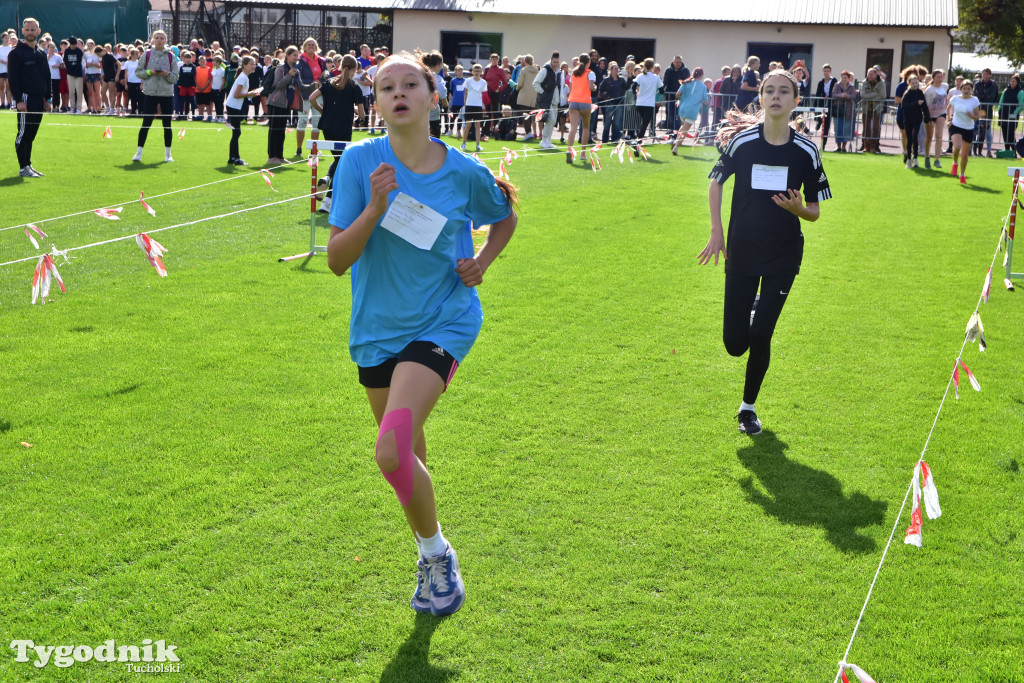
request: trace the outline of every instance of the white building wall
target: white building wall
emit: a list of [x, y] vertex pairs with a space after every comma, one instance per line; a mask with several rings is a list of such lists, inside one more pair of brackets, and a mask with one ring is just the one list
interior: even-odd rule
[[[544, 63], [553, 50], [560, 51], [563, 59], [590, 49], [592, 36], [650, 39], [656, 40], [654, 59], [666, 67], [676, 53], [682, 55], [687, 67], [703, 66], [708, 74], [717, 78], [721, 66], [745, 62], [747, 42], [805, 43], [813, 45], [812, 76], [815, 83], [820, 77], [820, 65], [830, 62], [837, 77], [840, 70], [849, 68], [859, 79], [864, 77], [868, 49], [892, 49], [895, 70], [901, 67], [902, 41], [934, 41], [934, 68], [948, 68], [951, 44], [946, 28], [877, 27], [670, 21], [645, 19], [622, 19], [400, 10], [394, 16], [394, 49], [440, 48], [441, 31], [471, 31], [503, 34], [503, 53], [513, 59], [518, 54], [532, 53], [539, 63]], [[609, 55], [613, 59], [622, 59], [623, 55]]]

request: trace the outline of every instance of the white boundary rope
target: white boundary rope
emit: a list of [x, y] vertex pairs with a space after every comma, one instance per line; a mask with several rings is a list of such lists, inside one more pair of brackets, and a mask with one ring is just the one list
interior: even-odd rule
[[[30, 225], [50, 222], [86, 214], [93, 213], [97, 210], [108, 209], [140, 202], [140, 199], [133, 199], [125, 202], [111, 204], [104, 206], [61, 216], [33, 221], [7, 227], [0, 228], [0, 232], [28, 227]], [[146, 197], [149, 200], [210, 186], [229, 181], [260, 175], [261, 171], [257, 170], [252, 172], [240, 174], [196, 186], [188, 187]], [[278, 166], [268, 167], [263, 170], [273, 170], [290, 166], [300, 163], [306, 163], [306, 158], [300, 160], [290, 161]]]
[[[155, 229], [140, 231], [151, 234], [181, 227], [193, 225], [204, 222], [228, 217], [256, 210], [303, 199], [308, 200], [310, 196], [308, 192], [301, 195], [287, 199], [238, 210], [214, 216], [206, 217], [191, 221]], [[133, 232], [132, 234], [61, 250], [60, 253], [66, 253], [122, 241], [135, 239], [138, 233]], [[1, 267], [28, 261], [39, 260], [39, 254], [32, 256], [0, 263]]]
[[[916, 469], [913, 474], [902, 504], [866, 596], [861, 610], [842, 659], [846, 662], [874, 589], [902, 516], [908, 498], [911, 492], [916, 474]], [[918, 461], [923, 460], [948, 395], [948, 391], [952, 383], [959, 363], [968, 342], [968, 338], [966, 334], [961, 347], [957, 354], [953, 371], [950, 376], [931, 428]], [[1006, 233], [1006, 224], [1009, 218], [1009, 212], [1004, 219], [1004, 226], [1001, 230], [997, 246], [990, 265], [990, 269], [994, 267], [1000, 251], [1003, 238]], [[978, 313], [984, 297], [984, 287], [973, 312]], [[834, 683], [838, 683], [844, 667], [840, 666], [834, 678]], [[1016, 188], [1013, 195], [1013, 202], [1017, 201]]]

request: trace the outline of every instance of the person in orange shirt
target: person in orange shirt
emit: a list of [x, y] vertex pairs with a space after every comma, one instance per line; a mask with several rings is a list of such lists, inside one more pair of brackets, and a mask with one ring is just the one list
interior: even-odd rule
[[[568, 145], [571, 150], [578, 128], [580, 132], [580, 144], [583, 149], [582, 158], [586, 161], [586, 146], [589, 142], [590, 126], [592, 107], [591, 93], [597, 90], [596, 75], [589, 69], [590, 57], [585, 53], [579, 56], [577, 65], [572, 74], [568, 99], [568, 108], [570, 127]], [[573, 156], [571, 151], [566, 153], [566, 163], [573, 164]]]
[[198, 60], [198, 64], [195, 75], [196, 85], [196, 94], [198, 110], [197, 117], [201, 116], [203, 121], [213, 120], [213, 100], [212, 77], [212, 68], [208, 65], [205, 56], [199, 56]]

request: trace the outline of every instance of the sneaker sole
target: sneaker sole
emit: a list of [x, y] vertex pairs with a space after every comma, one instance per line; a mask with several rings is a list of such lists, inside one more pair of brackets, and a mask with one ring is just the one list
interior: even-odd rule
[[460, 610], [465, 601], [465, 592], [459, 596], [457, 600], [444, 610], [435, 610], [431, 605], [430, 612], [437, 617], [449, 616]]
[[415, 600], [411, 600], [410, 603], [411, 608], [417, 613], [423, 614], [427, 614], [431, 613], [431, 608], [429, 603], [417, 603]]

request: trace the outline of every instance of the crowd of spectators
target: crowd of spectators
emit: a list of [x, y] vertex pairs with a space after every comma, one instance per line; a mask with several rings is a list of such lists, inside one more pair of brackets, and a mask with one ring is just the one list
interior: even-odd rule
[[[724, 65], [714, 80], [700, 67], [688, 68], [679, 54], [664, 68], [652, 59], [627, 55], [617, 61], [593, 51], [563, 60], [556, 51], [543, 65], [533, 55], [503, 56], [492, 54], [488, 64], [438, 66], [438, 82], [446, 89], [437, 117], [439, 133], [479, 144], [490, 139], [540, 141], [540, 147], [553, 148], [552, 137], [608, 142], [671, 139], [682, 126], [687, 134], [709, 144], [727, 109], [756, 107], [761, 74], [786, 65], [772, 61], [764, 70], [758, 56], [751, 56], [742, 64]], [[269, 125], [277, 138], [289, 127], [297, 127], [299, 148], [307, 127], [317, 130], [317, 114], [308, 97], [330, 78], [339, 75], [343, 55], [350, 54], [358, 61], [354, 81], [363, 93], [364, 115], [356, 122], [371, 134], [384, 133], [373, 106], [373, 80], [377, 64], [390, 53], [387, 47], [364, 46], [344, 54], [331, 49], [324, 53], [312, 37], [288, 54], [288, 49], [261, 50], [258, 46], [226, 46], [196, 38], [186, 44], [170, 45], [179, 65], [173, 99], [174, 119], [226, 122], [224, 104], [246, 55], [256, 63], [248, 83], [263, 93], [245, 99], [242, 111], [245, 122]], [[893, 78], [876, 65], [860, 81], [851, 70], [840, 70], [837, 79], [828, 63], [815, 84], [802, 61], [788, 67], [800, 85], [804, 108], [797, 125], [805, 132], [820, 134], [823, 150], [832, 135], [836, 152], [879, 153], [883, 119], [893, 112], [906, 162], [920, 152], [927, 163], [941, 155], [951, 98], [960, 96], [961, 76], [947, 86], [944, 70], [912, 65]], [[48, 56], [54, 110], [74, 114], [133, 116], [141, 114], [141, 82], [135, 71], [151, 47], [142, 41], [100, 45], [74, 36], [58, 41], [43, 33], [38, 43]], [[998, 126], [1006, 151], [1015, 148], [1017, 120], [1024, 111], [1024, 94], [1017, 74], [1000, 90], [988, 68], [971, 81], [982, 112], [975, 124], [971, 153], [993, 155], [993, 130]], [[274, 76], [279, 65], [296, 72], [294, 83], [274, 103]], [[0, 36], [0, 76], [5, 75], [7, 55], [19, 39], [10, 29]], [[573, 73], [584, 75], [588, 82], [586, 97], [573, 96]], [[0, 78], [0, 107], [12, 107], [5, 78]], [[571, 110], [580, 114], [576, 132], [570, 130]], [[589, 99], [590, 111], [583, 107], [572, 99]], [[909, 89], [913, 110], [903, 103]], [[679, 110], [685, 95], [687, 112]]]

